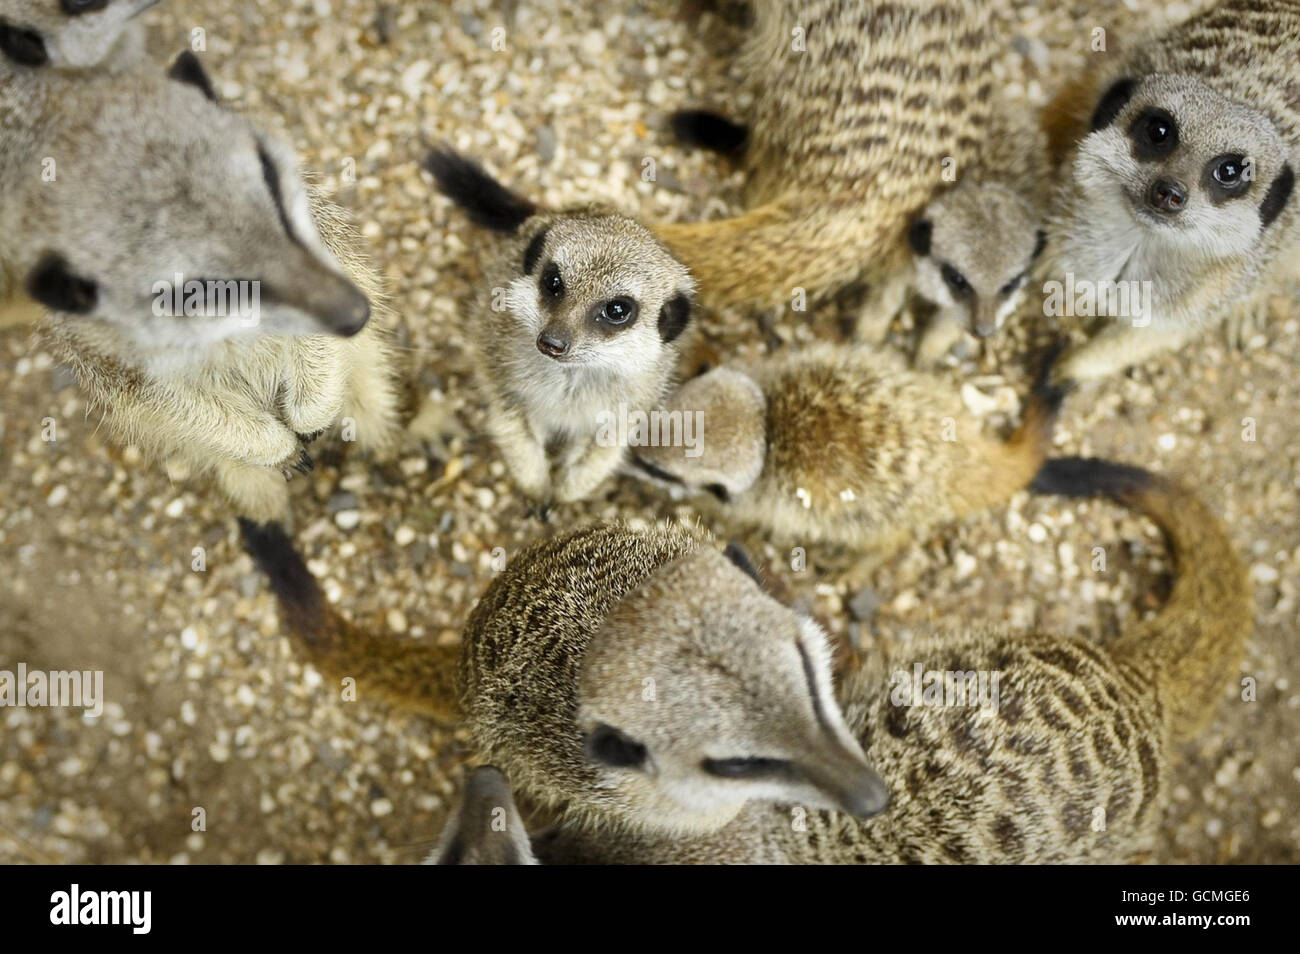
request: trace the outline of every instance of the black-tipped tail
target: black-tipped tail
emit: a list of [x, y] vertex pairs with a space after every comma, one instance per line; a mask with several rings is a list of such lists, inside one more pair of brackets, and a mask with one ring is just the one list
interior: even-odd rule
[[694, 147], [707, 149], [723, 155], [735, 156], [743, 152], [748, 142], [748, 130], [746, 126], [732, 121], [718, 113], [705, 110], [680, 110], [672, 115], [670, 121], [674, 134], [680, 142]]
[[425, 167], [435, 178], [441, 191], [466, 211], [472, 221], [481, 226], [500, 232], [515, 232], [537, 209], [535, 203], [513, 192], [495, 180], [474, 162], [445, 147], [432, 149], [425, 162]]
[[240, 517], [239, 523], [245, 550], [251, 555], [256, 565], [267, 578], [272, 590], [293, 619], [319, 619], [324, 605], [322, 594], [317, 583], [282, 526], [278, 524], [259, 524]]
[[1066, 457], [1046, 460], [1030, 485], [1031, 492], [1077, 498], [1106, 497], [1125, 503], [1134, 495], [1150, 488], [1154, 479], [1154, 474], [1139, 467], [1093, 458]]

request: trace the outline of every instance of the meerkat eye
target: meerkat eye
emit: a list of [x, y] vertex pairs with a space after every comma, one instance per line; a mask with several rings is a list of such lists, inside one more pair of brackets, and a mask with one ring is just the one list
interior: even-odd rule
[[599, 306], [595, 316], [596, 320], [610, 325], [619, 326], [627, 324], [637, 315], [638, 307], [635, 301], [621, 297], [610, 300]]
[[541, 289], [551, 297], [557, 299], [563, 296], [565, 289], [564, 283], [557, 266], [552, 262], [547, 264], [543, 270], [541, 278]]
[[63, 9], [69, 16], [73, 16], [105, 8], [108, 4], [110, 0], [61, 0], [61, 5]]
[[1023, 272], [1006, 283], [999, 291], [1001, 295], [1008, 296], [1017, 290], [1023, 284], [1027, 277], [1027, 272]]
[[1213, 180], [1213, 187], [1217, 185], [1217, 192], [1232, 193], [1242, 191], [1249, 183], [1247, 172], [1247, 159], [1234, 153], [1213, 158], [1206, 166], [1208, 177]]
[[1134, 122], [1131, 132], [1134, 138], [1139, 159], [1154, 159], [1171, 153], [1179, 144], [1179, 136], [1176, 122], [1170, 114], [1161, 109], [1149, 109], [1140, 114]]
[[720, 778], [747, 779], [769, 777], [787, 772], [791, 764], [784, 760], [768, 758], [751, 757], [749, 758], [705, 759], [700, 765], [706, 773]]
[[958, 295], [964, 295], [970, 292], [970, 286], [965, 277], [950, 264], [944, 264], [941, 269], [941, 273], [944, 280], [951, 290]]

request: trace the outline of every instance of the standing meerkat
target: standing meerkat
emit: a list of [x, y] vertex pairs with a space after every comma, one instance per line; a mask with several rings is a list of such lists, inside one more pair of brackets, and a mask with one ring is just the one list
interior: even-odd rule
[[[859, 276], [868, 266], [884, 275], [902, 274], [906, 266], [906, 228], [942, 182], [947, 166], [963, 169], [975, 159], [985, 139], [995, 81], [990, 66], [996, 50], [987, 0], [907, 0], [886, 4], [860, 4], [836, 0], [756, 0], [755, 25], [739, 61], [755, 92], [745, 154], [747, 212], [735, 219], [659, 226], [655, 231], [692, 271], [707, 302], [771, 305], [788, 303], [798, 287], [811, 294], [828, 291]], [[679, 120], [679, 132], [701, 140], [714, 134], [691, 131]]]
[[618, 469], [627, 448], [598, 440], [602, 415], [618, 415], [622, 408], [648, 410], [658, 404], [672, 383], [683, 334], [691, 319], [693, 283], [685, 268], [640, 224], [615, 212], [593, 207], [549, 213], [505, 189], [473, 163], [445, 149], [432, 151], [426, 164], [445, 194], [468, 211], [473, 221], [507, 235], [487, 274], [490, 299], [468, 325], [478, 364], [478, 378], [487, 398], [490, 430], [519, 488], [542, 507], [584, 499]]
[[311, 198], [298, 176], [292, 150], [214, 102], [210, 83], [194, 55], [185, 52], [168, 73], [134, 72], [112, 76], [36, 70], [16, 77], [0, 92], [0, 110], [7, 119], [0, 150], [0, 301], [25, 297], [51, 310], [41, 335], [57, 359], [69, 365], [115, 435], [175, 469], [210, 473], [241, 515], [262, 521], [288, 518], [287, 474], [312, 466], [306, 443], [343, 419], [361, 446], [384, 451], [396, 442], [396, 387], [381, 334], [370, 320], [372, 301], [383, 308], [377, 279], [354, 248], [355, 237], [341, 210]]
[[[1211, 718], [1252, 623], [1247, 576], [1219, 520], [1194, 495], [1160, 476], [1099, 460], [1049, 460], [1034, 483], [1039, 492], [1112, 498], [1152, 518], [1169, 537], [1178, 574], [1163, 612], [1103, 647], [1081, 638], [995, 628], [958, 629], [916, 643], [889, 680], [880, 665], [863, 668], [833, 692], [827, 639], [820, 626], [767, 596], [742, 561], [718, 552], [706, 536], [679, 525], [640, 531], [613, 524], [588, 527], [534, 545], [515, 558], [479, 601], [466, 626], [458, 688], [477, 756], [501, 768], [528, 804], [556, 818], [550, 836], [533, 844], [542, 861], [863, 863], [1116, 862], [1133, 860], [1153, 839], [1168, 791], [1170, 753]], [[298, 611], [315, 582], [279, 528], [246, 528], [246, 543], [280, 598], [286, 627], [309, 652], [324, 617]], [[912, 695], [914, 665], [936, 674], [919, 700]], [[401, 667], [409, 675], [441, 661], [406, 643], [406, 653], [429, 658]], [[416, 678], [404, 693], [426, 706], [430, 687]], [[942, 685], [937, 705], [927, 692]]]
[[771, 356], [745, 368], [719, 367], [685, 383], [667, 402], [667, 414], [696, 415], [701, 436], [698, 449], [665, 443], [634, 448], [633, 470], [705, 502], [729, 523], [760, 529], [782, 544], [831, 544], [884, 556], [928, 527], [1000, 504], [1030, 483], [1050, 450], [1054, 425], [1065, 391], [1047, 385], [1045, 371], [1031, 394], [1019, 429], [1006, 442], [985, 436], [952, 390], [932, 377], [902, 369], [897, 362], [870, 349], [820, 344]]
[[11, 67], [52, 67], [75, 70], [99, 67], [117, 71], [138, 61], [143, 49], [143, 30], [137, 16], [145, 10], [156, 5], [161, 0], [0, 0], [0, 75], [3, 75], [3, 61], [7, 59]]
[[[1292, 196], [1300, 137], [1300, 5], [1295, 0], [1228, 0], [1166, 32], [1136, 43], [1113, 71], [1091, 114], [1091, 128], [1079, 141], [1064, 171], [1050, 230], [1050, 277], [1058, 282], [1056, 313], [1106, 318], [1104, 330], [1066, 356], [1058, 368], [1059, 378], [1083, 381], [1102, 377], [1184, 343], [1250, 300], [1274, 271], [1293, 267], [1300, 226]], [[1094, 291], [1095, 307], [1085, 296]]]

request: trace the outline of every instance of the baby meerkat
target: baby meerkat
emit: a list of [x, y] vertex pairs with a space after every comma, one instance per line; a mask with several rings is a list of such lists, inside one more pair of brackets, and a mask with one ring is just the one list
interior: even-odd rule
[[[1151, 517], [1169, 536], [1178, 574], [1164, 610], [1107, 646], [1049, 633], [958, 627], [915, 644], [888, 679], [882, 663], [861, 669], [834, 692], [827, 637], [817, 624], [773, 600], [754, 579], [746, 561], [718, 552], [705, 535], [680, 525], [643, 531], [612, 524], [587, 527], [536, 544], [517, 556], [489, 587], [465, 626], [459, 688], [476, 756], [502, 768], [525, 804], [555, 818], [551, 835], [532, 844], [542, 861], [867, 863], [1116, 862], [1131, 860], [1150, 845], [1170, 786], [1168, 765], [1176, 745], [1196, 733], [1215, 710], [1250, 628], [1253, 610], [1245, 573], [1219, 520], [1192, 493], [1138, 468], [1075, 459], [1048, 461], [1034, 483], [1039, 492], [1108, 496]], [[271, 536], [245, 538], [279, 595], [289, 629], [321, 624], [295, 621], [299, 584], [315, 585], [291, 547], [265, 547]], [[405, 691], [423, 706], [430, 687], [415, 679]], [[916, 665], [929, 682], [915, 685]]]
[[[885, 4], [858, 4], [834, 0], [756, 0], [755, 24], [739, 62], [755, 95], [747, 129], [686, 113], [675, 121], [679, 134], [714, 147], [733, 150], [745, 143], [746, 213], [726, 220], [658, 226], [655, 231], [694, 274], [706, 302], [785, 305], [800, 287], [812, 295], [832, 291], [869, 270], [892, 279], [906, 270], [906, 227], [942, 184], [946, 163], [965, 169], [985, 142], [995, 80], [990, 68], [997, 49], [986, 0], [901, 0]], [[877, 337], [883, 329], [869, 328], [863, 333]]]
[[99, 67], [110, 70], [120, 69], [137, 61], [143, 48], [142, 30], [137, 16], [161, 0], [0, 0], [0, 72], [6, 58], [11, 66], [80, 69]]
[[371, 300], [382, 306], [377, 279], [354, 248], [355, 236], [342, 211], [311, 197], [299, 179], [292, 150], [213, 101], [211, 84], [193, 53], [179, 56], [169, 74], [135, 71], [108, 76], [43, 70], [17, 75], [0, 91], [0, 108], [8, 118], [0, 142], [0, 301], [26, 297], [52, 310], [40, 332], [56, 358], [70, 366], [115, 435], [175, 469], [210, 473], [241, 515], [264, 522], [288, 517], [286, 474], [312, 466], [305, 444], [343, 419], [358, 444], [383, 451], [395, 442], [397, 397], [388, 354], [371, 318]]
[[820, 344], [771, 356], [743, 369], [720, 367], [687, 382], [667, 401], [667, 414], [696, 415], [699, 447], [685, 448], [670, 441], [634, 448], [633, 471], [709, 502], [726, 521], [763, 530], [782, 543], [831, 544], [884, 556], [928, 527], [1000, 504], [1030, 483], [1050, 449], [1054, 423], [1065, 391], [1047, 385], [1044, 374], [1030, 396], [1020, 427], [1007, 442], [984, 436], [952, 390], [929, 376], [906, 370], [869, 348]]
[[468, 326], [475, 347], [480, 381], [488, 402], [490, 430], [519, 488], [542, 507], [584, 499], [619, 468], [627, 450], [616, 442], [599, 440], [602, 421], [631, 409], [645, 411], [657, 405], [672, 383], [682, 335], [691, 320], [693, 283], [687, 272], [645, 228], [625, 216], [601, 208], [580, 208], [551, 213], [506, 190], [476, 165], [450, 151], [439, 149], [430, 154], [427, 165], [444, 193], [468, 211], [473, 221], [508, 235], [487, 274], [491, 300]]
[[1080, 140], [1064, 172], [1050, 229], [1051, 278], [1058, 283], [1057, 314], [1106, 318], [1104, 330], [1066, 356], [1058, 368], [1060, 379], [1086, 380], [1102, 377], [1179, 345], [1250, 300], [1275, 270], [1293, 267], [1300, 226], [1292, 197], [1300, 140], [1300, 5], [1292, 0], [1227, 0], [1163, 34], [1135, 44], [1113, 73], [1093, 111], [1090, 131]]

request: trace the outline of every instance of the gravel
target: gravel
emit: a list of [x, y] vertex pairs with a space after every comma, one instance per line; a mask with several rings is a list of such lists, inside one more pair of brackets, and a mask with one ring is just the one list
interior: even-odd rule
[[[204, 61], [231, 103], [284, 130], [323, 186], [354, 211], [400, 311], [405, 356], [424, 407], [412, 445], [395, 464], [378, 466], [320, 441], [315, 472], [293, 480], [296, 534], [327, 595], [351, 618], [391, 630], [393, 638], [450, 643], [500, 561], [536, 538], [589, 518], [695, 519], [690, 509], [625, 480], [540, 524], [514, 491], [484, 431], [484, 410], [471, 382], [464, 330], [481, 281], [485, 237], [433, 193], [419, 164], [429, 144], [443, 140], [483, 161], [506, 181], [551, 206], [596, 199], [651, 220], [689, 219], [738, 207], [741, 176], [727, 161], [674, 148], [662, 130], [672, 108], [701, 103], [743, 114], [745, 99], [729, 66], [742, 29], [709, 8], [695, 21], [673, 0], [590, 4], [456, 0], [441, 3], [170, 0], [147, 15], [159, 59], [205, 30]], [[105, 709], [97, 719], [71, 709], [0, 709], [0, 862], [405, 863], [421, 858], [458, 786], [466, 753], [463, 734], [364, 701], [349, 702], [294, 656], [227, 511], [204, 486], [170, 481], [135, 449], [110, 445], [67, 375], [19, 329], [0, 331], [0, 662], [24, 660], [31, 669], [103, 669]], [[1227, 350], [1216, 336], [1071, 398], [1058, 435], [1059, 450], [1140, 462], [1196, 485], [1229, 524], [1257, 587], [1258, 623], [1240, 668], [1254, 695], [1228, 685], [1212, 727], [1184, 748], [1156, 862], [1297, 862], [1300, 838], [1297, 598], [1300, 594], [1300, 322], [1291, 288], [1279, 297], [1263, 341], [1245, 353]], [[1112, 505], [1017, 497], [1010, 505], [914, 542], [862, 580], [851, 581], [852, 556], [809, 549], [806, 570], [759, 537], [740, 538], [768, 574], [779, 577], [836, 635], [873, 651], [897, 651], [928, 628], [992, 620], [1107, 638], [1158, 607], [1168, 587], [1167, 553], [1152, 526]], [[1007, 95], [1042, 104], [1065, 72], [1083, 66], [1097, 3], [1078, 16], [1017, 2], [1000, 68]], [[1021, 321], [951, 372], [954, 386], [985, 374], [983, 411], [993, 427], [1007, 423], [998, 388], [1021, 394], [1027, 374], [1020, 355], [1041, 335], [1038, 324]], [[722, 354], [760, 354], [768, 336], [749, 313], [710, 314], [704, 327]], [[790, 345], [837, 333], [836, 307], [767, 316], [773, 338]], [[657, 182], [642, 181], [640, 157], [656, 159]], [[1243, 440], [1243, 418], [1255, 421], [1256, 440]], [[49, 418], [57, 439], [41, 439]]]

